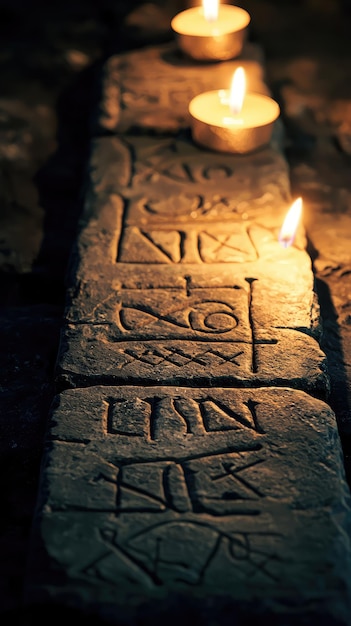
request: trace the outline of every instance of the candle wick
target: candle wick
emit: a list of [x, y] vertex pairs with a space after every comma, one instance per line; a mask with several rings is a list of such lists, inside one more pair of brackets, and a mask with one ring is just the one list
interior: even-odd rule
[[218, 16], [214, 15], [210, 15], [205, 17], [206, 21], [210, 24], [213, 24], [218, 21]]
[[241, 111], [241, 107], [233, 105], [231, 105], [230, 108], [231, 113], [235, 116], [237, 116], [239, 115]]
[[294, 238], [288, 237], [283, 237], [279, 239], [279, 241], [282, 247], [286, 249], [287, 248], [291, 246], [294, 240]]

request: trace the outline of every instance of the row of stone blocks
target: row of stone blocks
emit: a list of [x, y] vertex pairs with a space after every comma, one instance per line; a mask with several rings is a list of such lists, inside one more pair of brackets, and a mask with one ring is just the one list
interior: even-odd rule
[[123, 625], [174, 623], [246, 625], [269, 617], [271, 624], [348, 624], [351, 579], [350, 504], [335, 416], [328, 405], [328, 372], [319, 343], [321, 327], [311, 265], [302, 225], [292, 248], [281, 248], [277, 235], [291, 199], [288, 168], [281, 149], [282, 128], [278, 122], [271, 146], [247, 156], [214, 153], [196, 147], [191, 139], [186, 107], [191, 96], [206, 89], [226, 86], [238, 62], [246, 68], [249, 88], [266, 93], [260, 51], [249, 43], [241, 60], [200, 67], [180, 56], [173, 43], [149, 47], [112, 57], [105, 68], [99, 123], [105, 133], [92, 141], [86, 200], [69, 274], [66, 311], [57, 366], [57, 392], [50, 419], [28, 569], [25, 603], [30, 607], [63, 606], [107, 624]]

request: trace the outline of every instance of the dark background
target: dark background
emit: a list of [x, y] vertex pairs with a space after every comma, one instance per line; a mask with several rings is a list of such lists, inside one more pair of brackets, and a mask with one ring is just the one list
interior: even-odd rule
[[[151, 41], [163, 41], [172, 37], [168, 28], [169, 16], [185, 7], [187, 3], [159, 2], [154, 4], [114, 0], [63, 0], [58, 4], [41, 1], [1, 0], [0, 5], [0, 388], [0, 473], [1, 505], [0, 528], [0, 619], [2, 624], [17, 625], [20, 613], [22, 588], [31, 522], [37, 494], [39, 469], [49, 408], [55, 391], [54, 370], [64, 303], [66, 269], [81, 207], [94, 108], [99, 97], [98, 82], [103, 61], [113, 53]], [[325, 331], [322, 344], [329, 360], [332, 385], [330, 404], [335, 410], [345, 455], [345, 468], [350, 476], [350, 452], [351, 344], [351, 252], [349, 222], [351, 205], [351, 0], [253, 0], [238, 3], [251, 12], [252, 20], [250, 38], [262, 44], [267, 59], [267, 81], [282, 107], [282, 116], [287, 129], [286, 155], [291, 167], [293, 196], [304, 194], [307, 200], [306, 221]], [[324, 205], [312, 198], [316, 188], [305, 186], [306, 171], [321, 189]], [[330, 233], [334, 210], [337, 214], [336, 232]], [[346, 114], [336, 112], [339, 100], [344, 103]], [[322, 260], [328, 252], [332, 260], [329, 265]]]

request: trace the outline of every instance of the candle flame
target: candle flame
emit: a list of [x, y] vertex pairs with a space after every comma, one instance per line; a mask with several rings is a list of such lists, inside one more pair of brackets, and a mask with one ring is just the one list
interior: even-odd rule
[[244, 67], [240, 67], [236, 69], [233, 75], [230, 91], [229, 100], [229, 106], [231, 111], [233, 115], [238, 115], [241, 111], [245, 95], [246, 87], [246, 79]]
[[209, 22], [213, 22], [217, 20], [218, 19], [219, 5], [219, 0], [202, 0], [202, 3], [204, 15], [205, 19]]
[[284, 248], [286, 248], [292, 245], [294, 241], [300, 219], [302, 211], [302, 199], [301, 197], [294, 201], [287, 214], [284, 221], [278, 237], [279, 241]]

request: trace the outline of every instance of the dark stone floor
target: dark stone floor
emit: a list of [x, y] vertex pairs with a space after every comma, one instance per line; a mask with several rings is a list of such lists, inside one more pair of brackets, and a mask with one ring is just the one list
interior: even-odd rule
[[66, 266], [80, 208], [84, 169], [88, 155], [90, 113], [94, 102], [93, 90], [99, 65], [114, 45], [114, 32], [119, 15], [125, 12], [122, 3], [78, 1], [55, 3], [22, 1], [0, 3], [0, 66], [1, 84], [0, 107], [0, 349], [1, 387], [0, 448], [2, 508], [0, 535], [0, 621], [17, 624], [29, 533], [37, 489], [37, 483], [47, 412], [54, 392], [53, 373], [58, 344], [65, 289], [64, 284]]
[[[19, 623], [21, 591], [47, 415], [54, 390], [53, 376], [65, 293], [65, 272], [81, 206], [92, 116], [97, 96], [96, 86], [100, 67], [106, 57], [126, 45], [133, 47], [135, 40], [123, 37], [122, 23], [125, 16], [141, 3], [113, 0], [64, 0], [58, 5], [38, 0], [0, 0], [0, 296], [1, 378], [0, 449], [2, 506], [0, 534], [0, 623]], [[263, 44], [267, 58], [267, 77], [274, 93], [284, 105], [283, 114], [288, 132], [286, 153], [291, 165], [293, 194], [309, 198], [305, 218], [315, 264], [325, 330], [323, 347], [329, 356], [332, 379], [331, 404], [336, 411], [349, 475], [351, 448], [351, 337], [350, 333], [351, 277], [351, 183], [349, 174], [351, 162], [351, 84], [349, 80], [351, 41], [349, 37], [351, 21], [350, 2], [333, 0], [282, 1], [252, 0], [240, 3], [253, 15], [251, 37]]]

